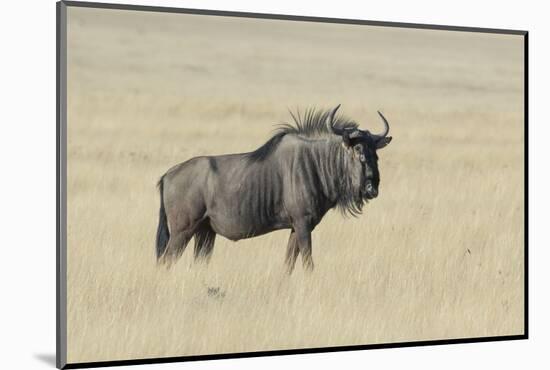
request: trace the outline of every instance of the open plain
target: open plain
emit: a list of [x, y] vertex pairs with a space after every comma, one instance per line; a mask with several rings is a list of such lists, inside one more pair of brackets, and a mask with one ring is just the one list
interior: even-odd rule
[[[524, 330], [524, 161], [523, 40], [522, 36], [127, 11], [68, 8], [68, 361], [80, 362], [334, 346], [521, 334]], [[288, 229], [236, 243], [218, 237], [210, 264], [194, 264], [191, 244], [179, 262], [170, 269], [157, 267], [154, 250], [159, 204], [156, 182], [168, 168], [193, 156], [251, 151], [265, 143], [277, 123], [290, 122], [289, 112], [314, 106], [327, 109], [341, 103], [341, 112], [375, 133], [383, 128], [375, 111], [381, 110], [391, 123], [392, 144], [379, 152], [381, 180], [379, 197], [365, 206], [363, 216], [349, 219], [332, 210], [313, 232], [314, 273], [305, 273], [299, 262], [293, 275], [286, 276], [284, 262]]]

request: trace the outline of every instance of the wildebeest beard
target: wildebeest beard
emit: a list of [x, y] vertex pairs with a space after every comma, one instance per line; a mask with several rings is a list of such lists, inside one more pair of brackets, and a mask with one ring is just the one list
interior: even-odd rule
[[335, 181], [331, 184], [333, 188], [327, 188], [327, 193], [332, 194], [336, 203], [336, 207], [342, 214], [356, 217], [362, 213], [363, 207], [368, 201], [368, 197], [365, 191], [367, 181], [365, 173], [365, 165], [359, 163], [353, 158], [351, 153], [346, 149], [338, 142], [330, 142], [326, 155], [327, 166], [330, 168], [330, 173], [325, 174]]
[[310, 141], [304, 145], [300, 156], [303, 160], [295, 168], [296, 171], [300, 171], [301, 175], [313, 180], [308, 185], [311, 191], [318, 191], [323, 194], [344, 214], [348, 214], [354, 216], [361, 214], [366, 198], [361, 190], [364, 183], [363, 173], [363, 169], [359, 168], [360, 165], [352, 162], [353, 158], [341, 144], [338, 139], [319, 139]]

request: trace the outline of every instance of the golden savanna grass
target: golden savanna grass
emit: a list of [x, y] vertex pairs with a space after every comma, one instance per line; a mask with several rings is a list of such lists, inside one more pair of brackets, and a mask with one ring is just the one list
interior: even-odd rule
[[[524, 330], [524, 221], [523, 40], [521, 36], [141, 12], [68, 8], [68, 361], [79, 362], [140, 358], [522, 334]], [[288, 109], [312, 107], [329, 108], [342, 103], [342, 112], [373, 132], [383, 128], [375, 110], [381, 110], [390, 121], [393, 142], [379, 153], [382, 180], [379, 197], [367, 205], [361, 218], [346, 218], [332, 210], [313, 232], [314, 273], [305, 274], [299, 263], [293, 276], [285, 275], [284, 261], [288, 230], [234, 243], [218, 236], [210, 265], [193, 264], [191, 246], [171, 270], [157, 267], [154, 252], [159, 200], [155, 183], [170, 166], [198, 155], [251, 151], [269, 139], [275, 124], [289, 121]]]

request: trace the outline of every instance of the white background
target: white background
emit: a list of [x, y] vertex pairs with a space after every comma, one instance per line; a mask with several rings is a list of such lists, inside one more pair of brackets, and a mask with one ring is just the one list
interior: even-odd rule
[[[2, 3], [1, 40], [1, 54], [0, 153], [0, 207], [2, 217], [0, 239], [0, 302], [1, 368], [52, 368], [55, 354], [55, 52], [55, 0], [18, 1], [13, 0]], [[450, 2], [421, 0], [409, 1], [347, 1], [265, 0], [139, 1], [127, 0], [135, 4], [361, 19], [529, 30], [530, 161], [529, 210], [530, 228], [530, 340], [522, 341], [455, 345], [227, 360], [141, 366], [140, 369], [245, 369], [266, 368], [270, 369], [316, 367], [357, 369], [367, 367], [380, 368], [477, 369], [548, 368], [549, 330], [550, 307], [548, 298], [549, 238], [545, 231], [550, 187], [547, 163], [549, 130], [549, 96], [547, 92], [550, 46], [548, 13], [542, 1], [477, 1], [463, 0]]]

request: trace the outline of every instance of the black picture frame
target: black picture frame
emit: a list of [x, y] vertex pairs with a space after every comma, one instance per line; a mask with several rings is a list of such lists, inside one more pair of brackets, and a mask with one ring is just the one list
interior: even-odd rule
[[[528, 120], [529, 115], [528, 80], [529, 75], [528, 46], [529, 31], [521, 30], [466, 27], [457, 26], [376, 21], [369, 20], [348, 19], [242, 12], [167, 7], [71, 1], [61, 1], [56, 3], [56, 34], [57, 38], [56, 63], [56, 113], [57, 131], [56, 154], [56, 236], [57, 245], [56, 252], [56, 367], [62, 369], [68, 369], [179, 362], [302, 354], [408, 347], [520, 340], [529, 339], [529, 299], [528, 232], [529, 228], [528, 215], [528, 172], [529, 127]], [[376, 344], [266, 351], [155, 358], [77, 363], [67, 363], [67, 211], [67, 49], [67, 11], [68, 7], [75, 7], [203, 15], [279, 20], [377, 26], [420, 29], [518, 35], [523, 36], [524, 44], [524, 171], [524, 231], [524, 334], [515, 335], [466, 338]]]

